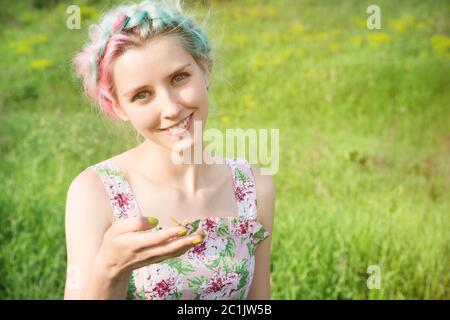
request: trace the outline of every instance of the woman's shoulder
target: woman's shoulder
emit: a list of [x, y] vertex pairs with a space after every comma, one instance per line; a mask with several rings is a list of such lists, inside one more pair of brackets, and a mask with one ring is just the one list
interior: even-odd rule
[[127, 154], [125, 152], [93, 163], [84, 168], [71, 182], [68, 190], [67, 199], [69, 201], [77, 203], [83, 203], [91, 209], [98, 211], [104, 211], [109, 217], [110, 216], [111, 207], [108, 192], [105, 187], [105, 184], [110, 180], [106, 179], [105, 181], [105, 174], [108, 175], [111, 168], [108, 163], [121, 161], [122, 157]]
[[258, 216], [258, 220], [264, 225], [269, 232], [271, 232], [274, 219], [276, 189], [274, 181], [272, 175], [263, 174], [260, 167], [255, 164], [251, 164], [250, 166], [253, 174], [256, 191], [257, 203]]
[[[66, 214], [72, 212], [77, 215], [81, 213], [87, 214], [92, 218], [96, 216], [108, 217], [108, 220], [113, 221], [112, 216], [112, 211], [107, 193], [103, 183], [97, 173], [89, 167], [79, 173], [71, 182], [68, 189], [66, 201]], [[99, 215], [93, 213], [100, 213], [102, 212], [105, 214]]]
[[251, 169], [257, 188], [260, 187], [260, 194], [266, 195], [271, 195], [275, 193], [275, 186], [273, 176], [269, 174], [263, 174], [263, 172], [259, 166], [255, 164], [248, 164]]
[[127, 163], [133, 162], [131, 158], [131, 153], [132, 149], [126, 151], [116, 155], [114, 155], [108, 158], [100, 160], [91, 164], [81, 173], [88, 176], [94, 177], [96, 173], [101, 173], [101, 169], [113, 167], [117, 166], [120, 168], [128, 168]]
[[227, 163], [239, 168], [239, 169], [244, 170], [247, 174], [251, 174], [255, 180], [255, 184], [259, 185], [261, 187], [261, 191], [266, 191], [263, 193], [270, 192], [274, 192], [275, 187], [272, 175], [264, 174], [260, 167], [256, 164], [252, 164], [248, 159], [241, 157], [235, 158], [224, 158]]
[[257, 202], [258, 219], [262, 224], [271, 226], [273, 221], [275, 198], [276, 190], [273, 176], [268, 174], [264, 174], [264, 171], [257, 165], [252, 163], [247, 159], [243, 157], [239, 157], [235, 158], [226, 158], [226, 162], [237, 168], [243, 173], [252, 177], [254, 182]]

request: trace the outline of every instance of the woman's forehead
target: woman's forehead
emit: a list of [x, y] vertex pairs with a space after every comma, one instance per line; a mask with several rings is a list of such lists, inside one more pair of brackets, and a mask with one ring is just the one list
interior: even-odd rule
[[190, 54], [186, 51], [176, 39], [167, 37], [165, 38], [151, 40], [141, 47], [129, 49], [115, 60], [113, 74], [119, 88], [121, 82], [127, 83], [127, 86], [140, 85], [142, 81], [149, 82], [154, 82], [162, 80], [180, 66], [191, 63], [191, 66], [194, 61]]

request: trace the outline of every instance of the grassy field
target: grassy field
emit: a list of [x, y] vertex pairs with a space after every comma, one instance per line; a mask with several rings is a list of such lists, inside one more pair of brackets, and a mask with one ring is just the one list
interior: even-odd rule
[[[366, 7], [374, 1], [240, 1], [186, 2], [201, 16], [209, 6], [212, 10], [209, 33], [217, 54], [208, 127], [224, 128], [280, 128], [280, 170], [274, 177], [277, 188], [277, 197], [272, 256], [272, 299], [450, 299], [450, 262], [450, 6], [448, 1], [376, 1], [382, 12], [380, 30], [368, 30]], [[136, 144], [132, 129], [120, 130], [98, 116], [84, 97], [71, 69], [70, 60], [85, 40], [89, 21], [97, 18], [102, 9], [118, 1], [71, 1], [49, 6], [43, 0], [3, 5], [0, 18], [0, 212], [2, 221], [0, 232], [0, 299], [62, 299], [66, 264], [64, 228], [65, 195], [72, 179], [87, 166], [122, 152]], [[81, 30], [66, 29], [67, 5], [79, 3], [82, 13]], [[366, 284], [369, 264], [381, 267], [381, 288], [369, 290]]]

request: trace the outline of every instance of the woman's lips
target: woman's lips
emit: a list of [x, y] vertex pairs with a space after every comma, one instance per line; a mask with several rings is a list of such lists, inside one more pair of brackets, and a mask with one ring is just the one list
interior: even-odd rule
[[[183, 129], [176, 128], [172, 127], [167, 129], [162, 130], [167, 132], [171, 135], [174, 136], [178, 136], [183, 134], [186, 132], [191, 128], [193, 120], [193, 113], [192, 113], [188, 116], [189, 120], [187, 122], [186, 127]], [[182, 124], [185, 120], [186, 122], [186, 118], [181, 122]]]

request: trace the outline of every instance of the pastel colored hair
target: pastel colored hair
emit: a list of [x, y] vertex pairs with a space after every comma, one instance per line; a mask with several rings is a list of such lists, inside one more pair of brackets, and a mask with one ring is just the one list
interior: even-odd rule
[[94, 24], [89, 27], [89, 40], [85, 45], [82, 51], [76, 55], [73, 61], [78, 75], [82, 78], [85, 92], [100, 108], [101, 112], [114, 119], [118, 119], [112, 107], [115, 97], [113, 80], [111, 76], [111, 66], [113, 61], [128, 49], [142, 46], [150, 39], [161, 36], [175, 36], [194, 59], [198, 63], [212, 64], [211, 49], [209, 42], [198, 24], [184, 12], [179, 0], [164, 0], [156, 1], [146, 0], [139, 3], [131, 3], [119, 6], [103, 14], [98, 24]]

